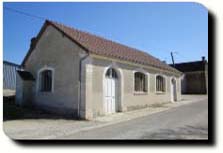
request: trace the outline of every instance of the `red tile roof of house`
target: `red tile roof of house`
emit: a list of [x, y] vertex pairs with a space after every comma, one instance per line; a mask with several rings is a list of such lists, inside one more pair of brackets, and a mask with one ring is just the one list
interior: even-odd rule
[[56, 22], [49, 21], [47, 20], [44, 25], [51, 25], [63, 33], [90, 53], [102, 56], [118, 59], [128, 61], [135, 63], [146, 65], [166, 70], [177, 73], [182, 73], [177, 70], [173, 68], [156, 58], [142, 51], [135, 49], [107, 39], [85, 32], [72, 28]]

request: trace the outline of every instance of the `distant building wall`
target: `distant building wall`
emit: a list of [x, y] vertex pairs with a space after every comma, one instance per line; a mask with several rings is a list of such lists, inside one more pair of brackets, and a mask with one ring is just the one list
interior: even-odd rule
[[187, 90], [186, 88], [187, 82], [185, 75], [185, 73], [181, 79], [181, 93], [186, 93], [186, 89]]
[[10, 62], [4, 61], [3, 62], [3, 89], [8, 89], [15, 90], [16, 88], [16, 70], [20, 69], [20, 66], [16, 64]]
[[206, 79], [205, 72], [203, 71], [199, 71], [197, 72], [189, 72], [185, 73], [185, 81], [187, 81], [186, 84], [186, 90], [182, 91], [184, 95], [185, 94], [205, 94], [207, 93], [206, 84], [207, 84]]
[[208, 65], [207, 63], [205, 67], [205, 71], [206, 85], [206, 91], [208, 95]]
[[202, 60], [198, 61], [187, 62], [183, 63], [178, 63], [174, 65], [169, 65], [175, 68], [184, 73], [184, 75], [181, 80], [181, 88], [182, 94], [208, 94], [208, 62], [206, 61], [204, 56], [202, 56]]

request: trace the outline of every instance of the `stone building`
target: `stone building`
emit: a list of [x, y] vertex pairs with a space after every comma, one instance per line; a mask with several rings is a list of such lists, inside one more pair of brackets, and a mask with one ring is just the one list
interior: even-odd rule
[[25, 101], [17, 99], [21, 104], [25, 102], [46, 110], [57, 113], [66, 114], [85, 119], [91, 119], [95, 117], [119, 112], [132, 110], [147, 107], [155, 103], [172, 102], [181, 100], [181, 83], [180, 78], [182, 73], [157, 59], [147, 53], [138, 50], [103, 38], [86, 32], [80, 31], [70, 27], [51, 21], [46, 21], [40, 31], [36, 38], [32, 39], [32, 43], [29, 50], [22, 63], [24, 70], [32, 75], [34, 79], [29, 81], [31, 85], [26, 84], [26, 86], [33, 87], [25, 93], [29, 95], [31, 101]]
[[184, 73], [181, 83], [181, 88], [182, 94], [207, 94], [208, 92], [208, 63], [206, 59], [205, 61], [205, 56], [204, 58], [203, 56], [201, 61], [197, 61], [182, 63], [178, 63], [174, 65], [176, 66], [170, 65], [173, 67]]

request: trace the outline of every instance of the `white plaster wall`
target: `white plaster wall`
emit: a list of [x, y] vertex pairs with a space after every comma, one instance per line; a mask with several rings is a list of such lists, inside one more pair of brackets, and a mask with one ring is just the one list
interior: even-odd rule
[[[118, 95], [119, 102], [121, 102], [120, 106], [122, 111], [126, 111], [131, 110], [142, 108], [158, 103], [170, 102], [171, 99], [170, 94], [170, 80], [173, 76], [173, 74], [169, 74], [161, 70], [147, 69], [135, 66], [124, 64], [120, 62], [115, 62], [111, 60], [110, 61], [102, 59], [92, 58], [91, 75], [86, 77], [93, 81], [86, 82], [88, 87], [86, 95], [86, 103], [91, 103], [92, 115], [94, 117], [98, 116], [105, 115], [103, 104], [104, 100], [103, 93], [103, 75], [105, 68], [110, 66], [114, 65], [121, 71], [122, 75], [122, 82], [120, 86], [121, 90], [121, 94]], [[143, 94], [138, 94], [134, 92], [134, 70], [142, 69], [149, 74], [148, 92]], [[155, 88], [155, 78], [156, 74], [163, 74], [166, 78], [166, 92], [162, 93], [156, 93]], [[177, 79], [177, 98], [179, 101], [180, 95], [180, 91], [179, 76], [175, 76]], [[91, 84], [89, 88], [89, 83]]]
[[50, 67], [54, 69], [54, 92], [42, 92], [38, 91], [37, 82], [33, 85], [33, 104], [41, 108], [58, 113], [66, 114], [70, 114], [76, 116], [77, 116], [78, 103], [79, 77], [79, 71], [80, 53], [84, 52], [82, 49], [61, 33], [51, 26], [48, 26], [39, 41], [32, 53], [28, 59], [25, 65], [25, 69], [33, 74], [37, 81], [38, 76], [38, 72], [41, 68], [45, 67]]

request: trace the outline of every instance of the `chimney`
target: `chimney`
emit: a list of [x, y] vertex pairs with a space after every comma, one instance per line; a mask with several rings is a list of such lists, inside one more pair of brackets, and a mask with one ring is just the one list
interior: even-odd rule
[[204, 63], [205, 59], [205, 56], [202, 56], [202, 60]]
[[35, 45], [36, 41], [36, 37], [33, 37], [31, 40], [30, 44], [30, 48], [33, 49]]

